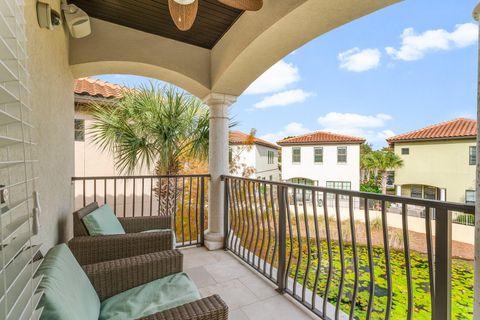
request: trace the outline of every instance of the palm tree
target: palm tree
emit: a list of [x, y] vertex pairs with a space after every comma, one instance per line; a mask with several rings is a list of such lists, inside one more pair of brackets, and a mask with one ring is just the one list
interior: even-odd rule
[[[112, 106], [106, 106], [102, 104], [94, 104], [90, 106], [92, 115], [95, 122], [89, 129], [94, 142], [103, 150], [110, 151], [115, 157], [115, 164], [118, 169], [124, 172], [131, 173], [137, 168], [145, 166], [150, 169], [154, 169], [156, 175], [178, 175], [182, 171], [184, 163], [183, 159], [207, 159], [208, 155], [209, 127], [209, 110], [200, 100], [191, 95], [170, 86], [163, 87], [151, 85], [132, 90], [126, 90], [122, 98]], [[173, 214], [175, 210], [176, 196], [179, 192], [174, 179], [161, 179], [161, 183], [157, 183], [157, 195], [161, 200], [159, 209], [161, 214]]]
[[381, 173], [381, 184], [382, 194], [386, 194], [388, 175], [388, 170], [393, 170], [399, 168], [403, 166], [403, 160], [391, 150], [383, 150], [374, 152], [375, 156], [377, 159], [376, 163], [378, 171]]

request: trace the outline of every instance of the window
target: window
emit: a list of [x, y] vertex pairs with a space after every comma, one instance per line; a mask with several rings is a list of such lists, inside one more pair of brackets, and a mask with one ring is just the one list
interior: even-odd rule
[[347, 161], [347, 147], [338, 147], [337, 150], [337, 163], [346, 163]]
[[326, 187], [329, 188], [339, 189], [344, 190], [351, 190], [351, 182], [347, 181], [327, 181], [326, 183]]
[[315, 147], [314, 150], [314, 163], [323, 163], [323, 148], [321, 147]]
[[476, 198], [475, 190], [466, 190], [465, 193], [465, 203], [468, 204], [475, 204]]
[[422, 186], [420, 185], [412, 185], [411, 190], [411, 197], [416, 198], [423, 198], [423, 193]]
[[74, 122], [74, 133], [75, 141], [85, 141], [85, 120], [81, 119], [75, 119]]
[[409, 148], [401, 148], [401, 154], [404, 155], [409, 155]]
[[274, 161], [275, 155], [274, 151], [268, 151], [268, 164], [274, 164]]
[[301, 162], [301, 148], [299, 147], [293, 147], [292, 150], [292, 163], [297, 163], [297, 164]]
[[424, 189], [424, 199], [436, 200], [437, 198], [437, 188], [428, 186], [425, 186]]
[[470, 146], [469, 149], [469, 165], [476, 165], [476, 146]]
[[273, 179], [273, 175], [270, 175], [269, 178], [270, 181], [274, 180]]
[[395, 176], [395, 172], [393, 171], [388, 171], [387, 176], [387, 187], [392, 187], [394, 186]]
[[233, 152], [232, 148], [229, 148], [229, 163], [232, 163], [233, 161]]

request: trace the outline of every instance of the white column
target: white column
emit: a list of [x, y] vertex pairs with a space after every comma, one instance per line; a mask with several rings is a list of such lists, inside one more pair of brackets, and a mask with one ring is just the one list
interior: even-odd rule
[[445, 188], [441, 188], [440, 191], [440, 201], [446, 201], [446, 190]]
[[[474, 249], [475, 253], [474, 272], [474, 310], [473, 319], [480, 319], [480, 161], [477, 160], [480, 159], [480, 47], [479, 45], [478, 64], [478, 75], [477, 82], [478, 86], [477, 91], [477, 151], [476, 178], [476, 198], [475, 221], [475, 245]], [[480, 20], [480, 2], [475, 8], [473, 14], [474, 19], [478, 21]], [[479, 33], [479, 41], [480, 39], [480, 31]]]
[[236, 101], [236, 97], [217, 93], [212, 93], [204, 99], [210, 110], [209, 147], [209, 171], [211, 178], [209, 187], [208, 218], [208, 228], [205, 233], [205, 246], [210, 250], [217, 250], [223, 248], [224, 232], [224, 196], [223, 183], [220, 178], [222, 174], [228, 174], [228, 151], [229, 143], [228, 139], [229, 133], [229, 123], [228, 108]]
[[395, 187], [397, 197], [398, 196], [402, 196], [402, 189], [401, 185], [396, 185]]

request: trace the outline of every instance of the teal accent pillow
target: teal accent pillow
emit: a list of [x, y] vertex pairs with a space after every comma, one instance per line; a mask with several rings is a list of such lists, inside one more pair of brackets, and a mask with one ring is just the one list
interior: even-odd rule
[[200, 295], [195, 285], [188, 275], [182, 272], [168, 276], [128, 290], [103, 301], [99, 320], [116, 319], [137, 319], [192, 302], [200, 299]]
[[94, 236], [97, 235], [105, 235], [126, 234], [121, 224], [111, 208], [107, 203], [92, 212], [86, 216], [82, 218], [84, 224], [90, 235]]
[[81, 267], [69, 249], [64, 243], [51, 248], [38, 270], [36, 276], [44, 275], [39, 286], [39, 290], [44, 292], [40, 302], [40, 306], [44, 307], [41, 319], [50, 320], [83, 320], [98, 319], [101, 305], [98, 295]]

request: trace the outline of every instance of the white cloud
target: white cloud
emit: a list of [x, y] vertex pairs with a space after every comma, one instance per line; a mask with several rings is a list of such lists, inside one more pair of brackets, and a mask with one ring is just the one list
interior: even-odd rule
[[318, 118], [318, 122], [322, 128], [320, 130], [342, 134], [360, 137], [367, 139], [368, 142], [385, 142], [385, 139], [391, 136], [395, 135], [393, 131], [385, 128], [388, 121], [393, 119], [389, 114], [364, 115], [352, 113], [343, 113], [331, 112]]
[[386, 114], [368, 115], [364, 115], [353, 113], [343, 113], [331, 112], [323, 116], [318, 118], [318, 122], [321, 126], [326, 127], [335, 127], [337, 126], [351, 128], [370, 128], [383, 127], [386, 121], [393, 119], [391, 116]]
[[260, 138], [268, 141], [275, 142], [280, 140], [288, 136], [292, 136], [301, 135], [309, 132], [310, 130], [304, 127], [303, 124], [297, 122], [294, 122], [287, 124], [282, 130], [274, 133], [270, 133], [260, 137]]
[[291, 90], [281, 92], [264, 98], [253, 106], [258, 109], [262, 109], [277, 106], [284, 106], [296, 103], [300, 103], [304, 102], [307, 98], [311, 96], [312, 94], [301, 89], [297, 89]]
[[385, 49], [387, 53], [395, 59], [407, 61], [412, 61], [422, 59], [427, 52], [445, 50], [450, 50], [456, 48], [461, 48], [476, 44], [478, 37], [478, 26], [473, 23], [467, 23], [463, 24], [455, 25], [455, 30], [449, 32], [444, 29], [428, 30], [419, 34], [412, 28], [405, 28], [401, 36], [402, 43], [399, 49], [388, 47]]
[[344, 52], [338, 54], [338, 58], [340, 62], [340, 68], [348, 71], [357, 72], [363, 72], [377, 67], [380, 65], [381, 53], [378, 49], [365, 49], [361, 50], [357, 47], [351, 49]]
[[257, 79], [246, 89], [245, 94], [261, 94], [277, 92], [285, 89], [289, 85], [299, 81], [300, 77], [298, 68], [293, 65], [282, 60], [280, 60]]

